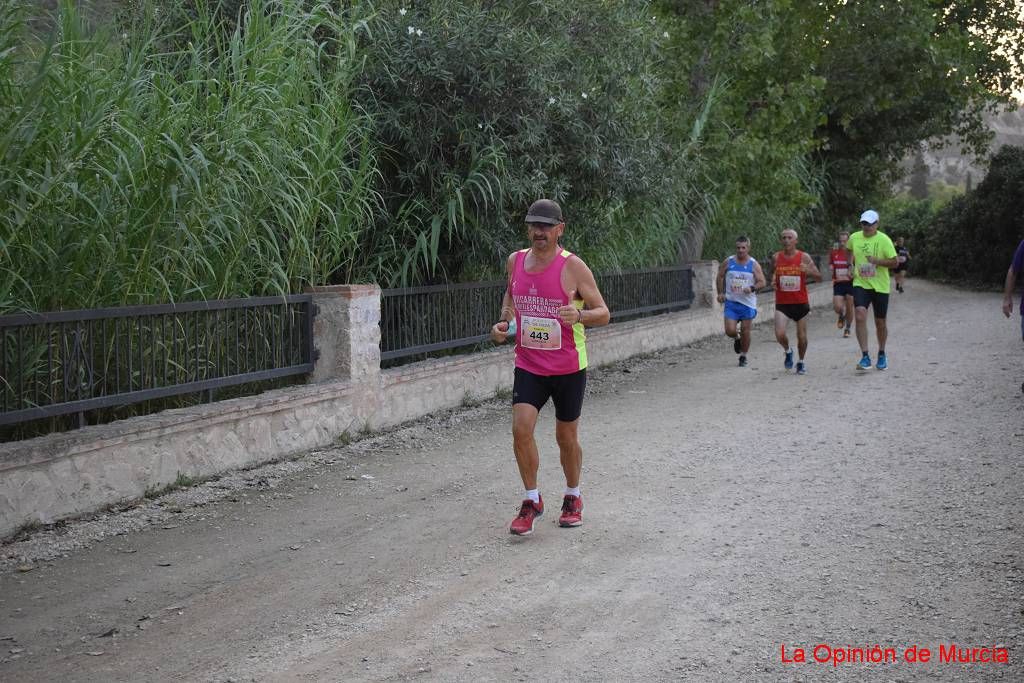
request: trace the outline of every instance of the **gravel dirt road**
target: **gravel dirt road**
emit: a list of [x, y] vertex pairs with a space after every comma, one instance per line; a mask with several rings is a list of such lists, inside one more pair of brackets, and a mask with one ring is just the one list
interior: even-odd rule
[[[0, 549], [0, 681], [619, 680], [1024, 680], [1023, 552], [1024, 356], [1018, 322], [1002, 318], [997, 294], [964, 292], [914, 280], [891, 303], [890, 370], [856, 374], [856, 342], [839, 338], [831, 312], [812, 313], [808, 376], [786, 373], [769, 325], [756, 328], [750, 368], [740, 369], [725, 337], [592, 371], [583, 418], [585, 525], [563, 530], [556, 523], [562, 485], [549, 406], [540, 422], [541, 488], [549, 508], [533, 536], [521, 540], [506, 533], [521, 494], [510, 446], [507, 398], [434, 417], [392, 432], [209, 482], [127, 509], [33, 533]], [[819, 644], [853, 657], [876, 644], [896, 652], [896, 663], [813, 661]], [[939, 647], [953, 644], [979, 659], [1005, 648], [1007, 663], [941, 661]], [[928, 664], [904, 660], [912, 645], [932, 650]]]

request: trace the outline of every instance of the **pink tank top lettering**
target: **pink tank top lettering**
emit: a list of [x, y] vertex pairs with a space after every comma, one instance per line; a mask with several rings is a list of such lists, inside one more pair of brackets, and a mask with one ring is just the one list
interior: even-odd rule
[[[570, 304], [568, 296], [562, 289], [561, 273], [572, 253], [562, 250], [542, 272], [532, 273], [526, 271], [525, 262], [528, 250], [516, 252], [515, 263], [510, 288], [516, 311], [516, 367], [541, 376], [561, 375], [574, 373], [586, 367], [585, 335], [582, 324], [565, 325], [556, 313], [560, 307]], [[583, 304], [578, 301], [573, 304], [579, 307]]]

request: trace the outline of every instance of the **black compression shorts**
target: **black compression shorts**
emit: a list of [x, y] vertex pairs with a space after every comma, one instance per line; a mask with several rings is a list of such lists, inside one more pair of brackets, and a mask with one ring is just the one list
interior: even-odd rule
[[849, 281], [833, 282], [833, 296], [853, 296], [853, 287], [852, 282]]
[[887, 311], [889, 300], [889, 293], [880, 293], [874, 290], [860, 287], [854, 287], [854, 301], [855, 307], [862, 308], [873, 307], [875, 319], [885, 319], [887, 315]]
[[554, 404], [556, 417], [559, 421], [572, 422], [580, 417], [586, 382], [586, 369], [565, 375], [541, 376], [517, 367], [514, 371], [514, 380], [512, 404], [525, 403], [535, 406], [539, 412], [550, 397]]

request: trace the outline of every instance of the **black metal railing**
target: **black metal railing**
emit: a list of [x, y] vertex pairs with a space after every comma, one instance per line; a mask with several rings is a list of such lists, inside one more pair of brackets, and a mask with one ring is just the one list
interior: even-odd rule
[[643, 315], [673, 312], [689, 308], [694, 299], [693, 284], [693, 272], [691, 266], [672, 266], [597, 275], [600, 290], [612, 314], [612, 322], [620, 322]]
[[0, 316], [0, 426], [76, 413], [82, 426], [86, 411], [197, 392], [212, 392], [219, 388], [307, 373], [313, 369], [312, 295], [285, 296]]
[[[390, 289], [382, 290], [381, 307], [381, 360], [388, 361], [478, 345], [489, 340], [491, 327], [497, 319], [506, 282], [496, 281]], [[612, 313], [613, 322], [645, 315], [682, 310], [689, 307], [693, 301], [692, 270], [688, 265], [596, 275], [598, 285]]]
[[498, 317], [506, 281], [497, 281], [466, 283], [390, 289], [383, 289], [381, 297], [381, 361], [472, 345], [489, 339], [491, 328]]

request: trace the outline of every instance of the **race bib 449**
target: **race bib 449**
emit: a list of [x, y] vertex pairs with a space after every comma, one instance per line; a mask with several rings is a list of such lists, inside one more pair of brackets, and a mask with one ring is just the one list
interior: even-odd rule
[[799, 275], [780, 275], [779, 279], [779, 283], [781, 291], [790, 292], [795, 292], [800, 291], [800, 287], [801, 279]]

